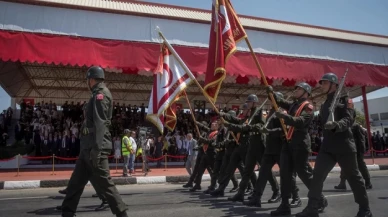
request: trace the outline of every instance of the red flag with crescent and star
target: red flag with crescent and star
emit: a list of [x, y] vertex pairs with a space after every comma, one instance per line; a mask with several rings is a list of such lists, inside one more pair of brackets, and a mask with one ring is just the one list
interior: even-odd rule
[[154, 81], [148, 106], [148, 110], [146, 118], [156, 126], [162, 134], [165, 122], [165, 112], [176, 100], [178, 96], [193, 80], [194, 76], [190, 72], [186, 72], [176, 57], [173, 55], [164, 43], [161, 48], [161, 53], [159, 58], [158, 65], [155, 71], [154, 77]]
[[241, 40], [247, 37], [246, 33], [239, 20], [231, 4], [230, 0], [213, 0], [212, 13], [212, 20], [210, 32], [208, 60], [204, 86], [205, 94], [215, 103], [222, 83], [226, 76], [226, 71], [225, 66], [228, 59], [235, 52], [237, 48], [236, 44]]

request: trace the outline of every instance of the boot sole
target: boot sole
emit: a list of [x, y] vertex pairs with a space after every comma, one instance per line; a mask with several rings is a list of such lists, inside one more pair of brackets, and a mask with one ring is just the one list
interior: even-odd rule
[[268, 203], [277, 203], [281, 201], [281, 198], [279, 198], [273, 201], [269, 200], [268, 199]]
[[284, 216], [291, 215], [291, 211], [289, 212], [277, 213], [275, 214], [271, 213], [271, 216]]

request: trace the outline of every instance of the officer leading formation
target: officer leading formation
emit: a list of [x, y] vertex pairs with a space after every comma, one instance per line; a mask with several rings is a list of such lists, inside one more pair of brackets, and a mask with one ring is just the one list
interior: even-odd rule
[[[237, 190], [237, 194], [227, 199], [234, 202], [242, 202], [248, 206], [262, 207], [261, 200], [267, 181], [271, 184], [273, 195], [268, 201], [268, 203], [282, 202], [277, 209], [271, 212], [271, 216], [280, 216], [291, 215], [291, 208], [303, 206], [296, 185], [296, 176], [298, 176], [309, 191], [308, 196], [309, 200], [305, 209], [300, 213], [296, 214], [297, 217], [318, 217], [328, 205], [328, 201], [322, 193], [323, 184], [328, 174], [337, 162], [341, 168], [341, 183], [335, 189], [346, 189], [345, 180], [347, 180], [354, 194], [355, 201], [359, 204], [359, 210], [356, 217], [372, 217], [366, 190], [372, 188], [369, 175], [363, 157], [365, 149], [365, 136], [361, 126], [354, 122], [355, 114], [353, 102], [345, 95], [336, 100], [335, 96], [341, 91], [337, 76], [332, 73], [326, 73], [320, 81], [321, 87], [327, 97], [320, 109], [320, 117], [324, 135], [323, 142], [316, 160], [314, 170], [307, 161], [311, 153], [311, 140], [308, 131], [314, 115], [314, 107], [310, 100], [312, 87], [308, 84], [303, 82], [296, 85], [293, 94], [293, 100], [284, 99], [283, 94], [274, 91], [271, 86], [266, 87], [268, 94], [272, 94], [280, 109], [276, 111], [273, 107], [264, 121], [262, 107], [257, 96], [253, 94], [249, 95], [242, 109], [242, 113], [238, 118], [234, 112], [220, 112], [218, 122], [213, 122], [209, 130], [207, 123], [197, 123], [201, 128], [200, 144], [196, 167], [185, 188], [191, 187], [190, 191], [200, 190], [203, 172], [207, 169], [211, 176], [211, 185], [204, 193], [216, 197], [223, 197], [230, 180], [234, 181], [232, 191]], [[279, 165], [281, 183], [280, 188], [271, 170], [275, 163]], [[237, 167], [241, 173], [242, 179], [238, 187], [234, 175]], [[257, 178], [254, 169], [256, 164], [260, 165], [259, 175]], [[281, 121], [288, 127], [287, 134], [282, 130]], [[334, 110], [331, 119], [329, 120], [330, 107], [333, 103]], [[244, 202], [244, 197], [246, 193], [250, 194], [248, 201]], [[251, 185], [255, 186], [253, 192], [249, 191]], [[215, 183], [219, 184], [217, 189]], [[291, 204], [288, 199], [292, 199]]]
[[94, 66], [88, 69], [86, 78], [88, 87], [92, 94], [90, 99], [85, 109], [85, 125], [82, 130], [82, 134], [85, 144], [85, 148], [81, 153], [77, 162], [70, 182], [67, 188], [66, 196], [62, 204], [62, 217], [74, 217], [76, 212], [79, 201], [86, 184], [90, 180], [94, 182], [94, 186], [98, 194], [107, 201], [112, 212], [118, 217], [127, 217], [127, 208], [110, 176], [108, 157], [112, 149], [112, 141], [109, 129], [111, 123], [113, 99], [111, 93], [104, 83], [105, 76], [104, 71], [101, 67]]

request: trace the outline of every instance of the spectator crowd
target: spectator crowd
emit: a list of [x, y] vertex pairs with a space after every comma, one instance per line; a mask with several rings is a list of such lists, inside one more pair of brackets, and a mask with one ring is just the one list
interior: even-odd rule
[[[35, 147], [35, 156], [51, 156], [52, 154], [64, 158], [74, 158], [78, 155], [80, 150], [79, 137], [79, 131], [83, 118], [82, 108], [83, 104], [66, 101], [62, 106], [62, 112], [58, 112], [58, 107], [55, 103], [43, 101], [34, 105], [24, 102], [21, 103], [21, 108], [20, 119], [15, 129], [15, 136], [16, 140], [24, 140], [26, 144], [33, 144]], [[156, 141], [150, 146], [150, 157], [155, 158], [159, 158], [166, 154], [172, 156], [184, 156], [187, 152], [188, 141], [186, 135], [190, 133], [196, 138], [195, 126], [191, 114], [187, 111], [179, 110], [176, 112], [177, 118], [177, 124], [175, 130], [164, 134], [157, 137], [150, 135], [148, 136]], [[113, 149], [111, 154], [117, 156], [121, 149], [121, 140], [124, 129], [129, 129], [134, 132], [140, 126], [144, 126], [146, 109], [143, 103], [140, 107], [116, 103], [114, 105], [111, 129]], [[309, 130], [312, 142], [312, 152], [319, 152], [323, 137], [320, 121], [318, 116], [315, 115]], [[7, 132], [7, 127], [10, 123], [10, 117], [12, 117], [12, 109], [9, 109], [0, 115], [0, 121], [1, 145], [6, 141], [6, 136], [2, 134]], [[198, 110], [195, 115], [196, 121], [209, 123], [215, 120], [216, 116], [215, 112], [211, 110], [206, 113], [204, 110]], [[380, 135], [378, 131], [377, 134], [373, 133], [372, 141], [376, 150], [384, 150], [388, 148], [387, 137]], [[181, 158], [169, 158], [168, 161], [185, 161]], [[58, 163], [72, 163], [75, 161], [64, 161], [58, 160]], [[226, 112], [231, 109], [224, 108], [219, 110]]]

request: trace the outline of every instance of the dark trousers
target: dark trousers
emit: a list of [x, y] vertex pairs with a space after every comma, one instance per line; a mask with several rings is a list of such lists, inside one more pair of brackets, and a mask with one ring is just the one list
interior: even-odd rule
[[[106, 202], [107, 201], [103, 193], [96, 182], [96, 179], [94, 177], [90, 177], [90, 180], [89, 180], [92, 186], [95, 190], [97, 195], [98, 195], [99, 199], [103, 201], [104, 202]], [[77, 177], [76, 178], [76, 173], [73, 172], [70, 178], [69, 183], [67, 189], [69, 189], [70, 182], [71, 183], [75, 182], [74, 181]], [[83, 151], [88, 152], [86, 154], [87, 154], [90, 152], [87, 150], [83, 150], [80, 154], [86, 155], [84, 154], [86, 153], [82, 153]]]
[[290, 146], [289, 148], [283, 149], [281, 153], [280, 160], [280, 165], [281, 193], [283, 201], [287, 201], [291, 197], [293, 177], [294, 171], [309, 190], [311, 185], [312, 179], [312, 169], [308, 161], [309, 153], [307, 150], [301, 149], [292, 149]]
[[[369, 185], [371, 184], [370, 179], [370, 175], [368, 169], [364, 160], [364, 156], [363, 153], [357, 153], [357, 164], [360, 172], [365, 182], [365, 184]], [[344, 172], [341, 168], [341, 173], [340, 177], [341, 179], [341, 183], [345, 184], [346, 177]]]
[[214, 162], [213, 171], [210, 175], [211, 175], [211, 183], [209, 187], [209, 189], [213, 189], [216, 187], [217, 181], [219, 177], [220, 173], [224, 173], [224, 171], [220, 171], [225, 168], [222, 168], [224, 153], [225, 155], [225, 151], [221, 151], [217, 152]]
[[[234, 174], [237, 167], [241, 165], [245, 161], [248, 147], [248, 145], [244, 144], [238, 146], [234, 149], [232, 155], [231, 153], [230, 161], [223, 176], [219, 178], [220, 189], [223, 190], [228, 186], [230, 180]], [[256, 178], [252, 176], [251, 178], [251, 182], [254, 183]], [[245, 166], [244, 164], [244, 168], [245, 170]]]
[[[257, 164], [261, 164], [264, 153], [264, 146], [257, 144], [250, 144], [248, 148], [247, 154], [244, 166], [245, 166], [242, 176], [242, 179], [239, 186], [239, 190], [244, 192], [248, 185], [249, 179], [254, 179], [255, 181], [251, 184], [255, 186], [257, 178], [254, 169], [256, 165]], [[271, 170], [271, 174], [272, 175], [268, 176], [268, 180], [270, 183], [273, 191], [279, 191], [279, 185], [276, 179], [272, 173], [272, 168]]]
[[[235, 148], [228, 148], [230, 149], [226, 149], [222, 162], [218, 183], [221, 184], [220, 181], [221, 177], [224, 177], [226, 174], [227, 168], [231, 160], [231, 157]], [[234, 173], [233, 174], [230, 179], [232, 182], [234, 187], [238, 187], [238, 181]], [[241, 163], [237, 165], [237, 169], [239, 170], [240, 174], [242, 174], [244, 167], [242, 162], [239, 162]]]
[[192, 174], [189, 179], [189, 182], [188, 183], [192, 184], [196, 178], [197, 174], [198, 176], [200, 164], [203, 156], [204, 156], [204, 153], [200, 151], [197, 156], [196, 161], [194, 168], [192, 172]]
[[72, 175], [74, 177], [70, 181], [68, 185], [68, 191], [64, 200], [62, 204], [62, 212], [64, 213], [68, 212], [75, 213], [81, 196], [86, 185], [89, 180], [94, 180], [95, 186], [99, 186], [97, 188], [106, 199], [110, 207], [113, 214], [118, 214], [126, 210], [127, 210], [126, 204], [124, 203], [111, 178], [109, 169], [108, 156], [110, 152], [103, 152], [98, 163], [98, 167], [93, 167], [89, 159], [89, 151], [85, 150], [80, 154], [80, 158], [77, 160], [75, 168]]
[[[280, 165], [280, 155], [275, 155], [265, 154], [263, 157], [259, 171], [259, 176], [255, 186], [255, 195], [261, 199], [261, 195], [262, 196], [268, 180], [272, 178], [272, 179], [276, 180], [276, 178], [273, 174], [272, 169], [272, 167], [276, 164]], [[299, 190], [296, 185], [296, 181], [295, 176], [292, 176], [291, 185], [292, 189], [292, 193], [293, 195], [297, 195], [297, 193]], [[276, 192], [280, 191], [278, 185], [275, 185], [275, 189], [273, 185], [272, 187], [272, 191]]]
[[201, 184], [202, 178], [205, 171], [207, 169], [211, 177], [213, 176], [213, 168], [215, 164], [215, 160], [214, 153], [210, 153], [206, 154], [203, 154], [201, 157], [198, 168], [198, 172], [196, 176], [195, 177], [195, 184], [198, 186], [202, 185]]
[[353, 192], [356, 204], [357, 202], [361, 208], [369, 208], [369, 203], [367, 194], [364, 182], [359, 171], [357, 163], [357, 158], [356, 153], [336, 154], [321, 151], [317, 156], [313, 174], [314, 172], [312, 183], [310, 190], [308, 194], [309, 200], [309, 204], [316, 207], [321, 196], [324, 182], [329, 172], [330, 172], [337, 162], [346, 177]]

